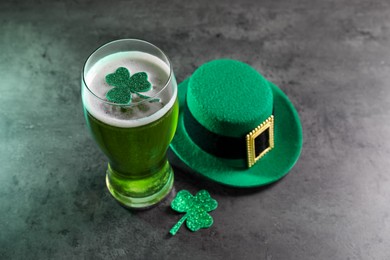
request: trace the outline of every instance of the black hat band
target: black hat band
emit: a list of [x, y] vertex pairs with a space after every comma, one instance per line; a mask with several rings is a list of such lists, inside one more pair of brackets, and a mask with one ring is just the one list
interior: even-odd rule
[[274, 129], [273, 117], [272, 115], [255, 129], [246, 135], [241, 137], [232, 137], [220, 135], [210, 131], [207, 129], [196, 120], [189, 109], [186, 102], [184, 109], [184, 123], [186, 131], [193, 142], [204, 151], [217, 157], [228, 159], [242, 159], [247, 160], [248, 167], [250, 167], [270, 150], [274, 147], [274, 134], [273, 127]]

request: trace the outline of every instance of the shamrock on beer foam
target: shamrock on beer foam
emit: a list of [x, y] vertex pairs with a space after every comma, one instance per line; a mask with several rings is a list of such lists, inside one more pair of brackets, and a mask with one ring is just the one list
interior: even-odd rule
[[[132, 93], [136, 94], [141, 98], [147, 99], [151, 97], [143, 95], [138, 92], [146, 92], [152, 89], [152, 84], [148, 80], [148, 76], [146, 72], [140, 72], [136, 73], [131, 76], [129, 70], [123, 67], [120, 67], [113, 73], [107, 75], [105, 79], [108, 85], [115, 87], [107, 92], [106, 97], [108, 101], [119, 104], [130, 104], [132, 100]], [[158, 101], [158, 99], [154, 99], [153, 101]]]

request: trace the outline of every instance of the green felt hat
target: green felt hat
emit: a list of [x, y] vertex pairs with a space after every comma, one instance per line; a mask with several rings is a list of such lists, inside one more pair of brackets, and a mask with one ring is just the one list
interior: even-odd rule
[[235, 60], [222, 59], [209, 62], [204, 64], [195, 71], [192, 76], [181, 83], [178, 88], [178, 97], [180, 105], [179, 121], [175, 136], [171, 144], [171, 148], [180, 159], [196, 172], [211, 180], [227, 185], [237, 187], [254, 187], [269, 184], [285, 176], [297, 161], [302, 147], [302, 129], [298, 115], [293, 105], [284, 93], [276, 86], [267, 80], [249, 65]]

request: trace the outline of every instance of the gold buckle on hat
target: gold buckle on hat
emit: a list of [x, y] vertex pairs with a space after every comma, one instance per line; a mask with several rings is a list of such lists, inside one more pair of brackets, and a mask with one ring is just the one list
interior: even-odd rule
[[[274, 148], [274, 118], [272, 114], [269, 118], [268, 118], [256, 128], [246, 135], [247, 149], [247, 155], [248, 169], [252, 166], [262, 157], [273, 148]], [[269, 135], [268, 142], [269, 144], [267, 148], [260, 152], [260, 154], [256, 155], [255, 139], [267, 130], [269, 131]]]

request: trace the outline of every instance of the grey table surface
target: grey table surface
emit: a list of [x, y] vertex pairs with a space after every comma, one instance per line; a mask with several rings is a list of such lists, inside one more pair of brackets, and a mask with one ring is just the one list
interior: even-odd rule
[[[0, 259], [390, 259], [390, 31], [390, 1], [369, 0], [225, 1], [0, 1]], [[212, 183], [195, 176], [170, 152], [169, 157], [175, 165], [175, 192], [185, 188], [194, 193], [205, 188], [219, 201], [219, 208], [211, 213], [215, 222], [212, 228], [192, 233], [183, 226], [173, 238], [167, 232], [181, 217], [169, 208], [171, 197], [148, 211], [132, 212], [118, 205], [106, 190], [104, 179], [107, 160], [91, 139], [84, 121], [80, 96], [80, 72], [84, 61], [95, 48], [109, 41], [120, 38], [140, 38], [152, 42], [164, 50], [171, 59], [178, 82], [182, 81], [204, 62], [221, 57], [237, 59], [247, 62], [280, 87], [296, 106], [302, 122], [304, 139], [301, 158], [285, 178], [271, 186], [253, 189], [234, 189]]]

